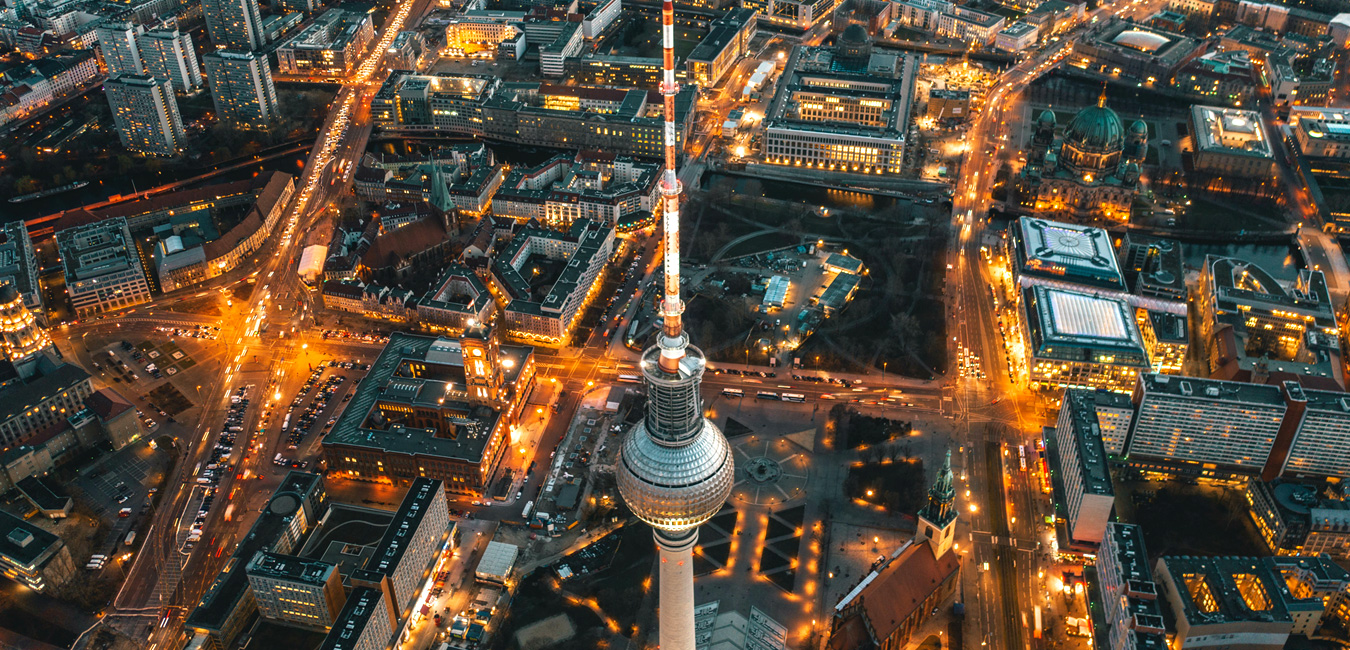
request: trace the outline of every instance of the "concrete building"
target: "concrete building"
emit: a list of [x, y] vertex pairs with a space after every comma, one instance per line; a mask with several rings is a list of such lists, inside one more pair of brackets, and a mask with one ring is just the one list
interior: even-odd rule
[[1264, 131], [1261, 116], [1258, 112], [1208, 106], [1194, 105], [1191, 109], [1193, 138], [1195, 147], [1193, 156], [1194, 170], [1230, 177], [1268, 179], [1274, 174], [1275, 162], [1270, 143]]
[[599, 39], [621, 14], [623, 9], [621, 0], [600, 0], [585, 16], [583, 20], [583, 32], [586, 40], [593, 41]]
[[525, 20], [526, 13], [522, 11], [507, 11], [476, 9], [471, 9], [463, 12], [449, 23], [446, 28], [446, 47], [449, 53], [456, 55], [474, 54], [480, 52], [494, 52], [504, 42], [523, 32], [519, 27]]
[[1279, 388], [1274, 386], [1195, 378], [1183, 378], [1152, 373], [1141, 376], [1133, 397], [1136, 407], [1125, 451], [1131, 463], [1150, 469], [1174, 470], [1194, 476], [1223, 476], [1226, 472], [1257, 473], [1265, 466], [1285, 418], [1287, 406]]
[[703, 39], [685, 58], [685, 66], [690, 72], [695, 83], [702, 87], [716, 87], [726, 73], [743, 57], [747, 56], [750, 42], [757, 32], [758, 13], [755, 9], [743, 7], [732, 10], [709, 23], [709, 30]]
[[276, 50], [280, 74], [313, 77], [327, 77], [344, 79], [353, 72], [374, 37], [374, 28], [369, 14], [334, 8], [321, 15], [311, 24], [284, 43]]
[[1244, 50], [1214, 50], [1194, 59], [1180, 68], [1171, 81], [1173, 88], [1185, 94], [1208, 103], [1229, 106], [1251, 105], [1259, 85], [1257, 70], [1249, 53]]
[[[615, 236], [613, 227], [585, 219], [576, 219], [566, 231], [528, 227], [517, 233], [492, 262], [490, 276], [491, 287], [504, 313], [506, 333], [515, 339], [555, 346], [565, 346], [585, 307], [599, 288], [602, 272], [613, 252]], [[561, 266], [551, 284], [539, 287], [532, 274], [527, 279], [527, 267], [537, 267], [542, 260], [550, 260], [544, 264]]]
[[39, 266], [28, 230], [25, 224], [20, 221], [11, 221], [0, 226], [0, 283], [5, 283], [15, 288], [22, 298], [25, 306], [41, 322], [46, 322], [46, 311], [43, 306], [42, 289], [38, 279]]
[[1350, 479], [1350, 436], [1345, 435], [1350, 429], [1350, 396], [1343, 392], [1306, 389], [1294, 381], [1284, 381], [1282, 388], [1289, 410], [1264, 475], [1270, 479], [1278, 475], [1299, 478], [1324, 477], [1342, 480]]
[[1166, 632], [1157, 585], [1153, 580], [1143, 540], [1143, 531], [1137, 525], [1112, 522], [1106, 525], [1096, 565], [1105, 621], [1109, 628], [1104, 636], [1109, 640], [1109, 650], [1167, 650]]
[[1065, 59], [1069, 64], [1095, 74], [1111, 78], [1128, 79], [1134, 82], [1166, 83], [1187, 63], [1205, 51], [1194, 38], [1147, 27], [1127, 20], [1111, 19], [1100, 22], [1073, 43], [1072, 54]]
[[[1277, 572], [1271, 558], [1241, 557], [1187, 557], [1159, 557], [1154, 572], [1176, 622], [1175, 643], [1184, 647], [1220, 645], [1236, 650], [1279, 650], [1291, 634], [1307, 635], [1315, 631], [1321, 620], [1325, 604], [1311, 588], [1293, 594], [1283, 570]], [[1315, 563], [1317, 558], [1298, 558]]]
[[429, 291], [417, 300], [416, 313], [418, 321], [424, 326], [456, 337], [476, 324], [489, 322], [496, 309], [496, 304], [486, 284], [471, 270], [461, 264], [454, 264], [447, 267]]
[[183, 93], [194, 93], [202, 88], [202, 76], [196, 52], [190, 34], [176, 29], [157, 29], [140, 34], [137, 38], [140, 59], [144, 67], [144, 75], [169, 80], [176, 92]]
[[384, 535], [364, 568], [352, 574], [352, 584], [380, 589], [392, 616], [391, 627], [398, 629], [399, 623], [411, 615], [424, 586], [446, 545], [453, 528], [446, 503], [446, 491], [442, 480], [419, 477], [412, 480], [409, 490]]
[[226, 51], [210, 52], [203, 57], [211, 87], [212, 97], [218, 118], [244, 128], [264, 129], [279, 117], [277, 97], [270, 70], [265, 58], [260, 59], [252, 52]]
[[1102, 291], [1107, 294], [1123, 293], [1128, 287], [1109, 234], [1101, 228], [1066, 223], [1031, 217], [1021, 217], [1009, 230], [1008, 247], [1013, 276], [1018, 286], [1024, 287], [1033, 285], [1062, 286], [1066, 285]]
[[28, 443], [35, 434], [60, 424], [84, 408], [85, 401], [93, 392], [90, 376], [81, 368], [72, 364], [58, 363], [41, 356], [35, 363], [22, 369], [11, 362], [3, 364], [6, 371], [0, 384], [0, 397], [5, 408], [0, 409], [0, 447], [8, 448]]
[[1039, 34], [1038, 26], [1025, 22], [1019, 21], [1006, 26], [996, 34], [994, 42], [995, 49], [1011, 52], [1021, 52], [1033, 46], [1038, 42]]
[[179, 155], [186, 141], [186, 135], [170, 81], [144, 75], [122, 75], [105, 81], [104, 89], [112, 111], [117, 131], [123, 146], [134, 152], [149, 155], [172, 157]]
[[144, 67], [140, 55], [137, 38], [145, 30], [142, 26], [129, 23], [105, 22], [96, 28], [97, 38], [107, 72], [110, 77], [126, 74], [136, 75], [143, 73]]
[[1046, 437], [1046, 449], [1057, 470], [1056, 487], [1063, 486], [1062, 494], [1057, 494], [1056, 511], [1062, 507], [1067, 523], [1068, 539], [1060, 541], [1072, 545], [1096, 546], [1102, 542], [1114, 505], [1115, 498], [1107, 463], [1107, 456], [1099, 426], [1095, 391], [1072, 389], [1065, 391], [1057, 424], [1053, 434]]
[[1239, 259], [1207, 256], [1201, 272], [1196, 302], [1202, 344], [1206, 346], [1211, 376], [1239, 381], [1277, 382], [1294, 378], [1307, 388], [1340, 391], [1344, 385], [1340, 356], [1339, 332], [1327, 283], [1322, 270], [1301, 269], [1292, 282], [1282, 282], [1255, 264]]
[[1024, 360], [1029, 379], [1035, 388], [1102, 388], [1122, 392], [1130, 391], [1139, 374], [1149, 371], [1149, 360], [1131, 308], [1124, 300], [1035, 284], [1021, 290], [1022, 343], [1026, 356]]
[[341, 579], [335, 565], [320, 561], [259, 550], [247, 564], [246, 571], [261, 617], [281, 624], [326, 631], [333, 626], [345, 598]]
[[[649, 103], [649, 92], [629, 88], [618, 109], [607, 113], [550, 107], [550, 102], [563, 102], [567, 94], [550, 91], [560, 87], [549, 84], [520, 83], [506, 84], [492, 75], [417, 75], [398, 73], [392, 74], [372, 100], [372, 116], [377, 126], [387, 132], [409, 133], [428, 132], [464, 135], [536, 146], [606, 151], [621, 155], [661, 158], [664, 123], [658, 116], [661, 103]], [[677, 138], [681, 143], [691, 133], [695, 89], [686, 87], [675, 98]]]
[[903, 54], [873, 52], [864, 37], [847, 40], [847, 29], [836, 48], [794, 47], [786, 63], [779, 86], [764, 119], [764, 161], [771, 164], [866, 174], [894, 174], [901, 170], [914, 83], [915, 59]]
[[81, 222], [63, 217], [56, 224], [55, 238], [65, 276], [66, 290], [77, 317], [82, 318], [144, 303], [150, 299], [150, 291], [135, 242], [131, 235], [125, 217]]
[[225, 49], [248, 52], [261, 50], [265, 42], [258, 0], [202, 0], [202, 10], [211, 42], [218, 49]]
[[1296, 108], [1291, 110], [1290, 121], [1294, 137], [1302, 155], [1313, 158], [1329, 158], [1341, 160], [1350, 159], [1350, 109], [1324, 108]]
[[59, 537], [29, 522], [4, 512], [0, 512], [0, 574], [35, 591], [42, 591], [61, 586], [75, 575], [76, 569], [69, 550]]
[[288, 556], [297, 548], [300, 540], [327, 512], [328, 502], [322, 475], [291, 470], [284, 478], [250, 529], [238, 542], [232, 555], [184, 621], [184, 628], [198, 634], [214, 648], [230, 648], [258, 609], [256, 598], [250, 584], [247, 566], [259, 551], [266, 551]]
[[1276, 479], [1272, 481], [1256, 480], [1248, 481], [1244, 494], [1249, 506], [1249, 514], [1271, 552], [1280, 555], [1318, 556], [1324, 554], [1336, 560], [1350, 559], [1350, 502], [1344, 489], [1339, 486], [1325, 486], [1320, 489], [1314, 485]]
[[318, 650], [385, 650], [390, 646], [394, 633], [389, 614], [389, 606], [386, 602], [384, 592], [375, 588], [360, 586], [353, 589], [331, 630]]
[[563, 77], [565, 73], [565, 61], [578, 55], [585, 43], [583, 30], [581, 24], [569, 22], [565, 24], [556, 38], [550, 43], [541, 45], [539, 50], [540, 62], [540, 74], [546, 77]]
[[568, 228], [578, 219], [585, 219], [618, 228], [628, 220], [639, 220], [659, 211], [658, 193], [661, 164], [641, 162], [629, 157], [598, 151], [583, 151], [573, 156], [560, 155], [536, 167], [512, 171], [493, 198], [493, 214], [524, 222], [533, 219], [555, 228]]
[[[567, 60], [564, 64], [567, 80], [573, 84], [585, 86], [609, 86], [625, 88], [637, 88], [650, 91], [659, 89], [662, 76], [662, 60], [658, 57], [632, 57], [587, 53]], [[688, 70], [681, 69], [676, 71], [676, 80], [683, 86], [690, 82]]]
[[[444, 480], [447, 492], [475, 496], [484, 495], [509, 445], [507, 438], [534, 386], [533, 347], [500, 345], [492, 332], [479, 326], [456, 340], [394, 333], [330, 433], [323, 440], [323, 453], [330, 471], [352, 478], [407, 486], [419, 476]], [[485, 384], [482, 392], [470, 385]]]
[[939, 14], [936, 32], [938, 36], [981, 46], [987, 46], [993, 43], [997, 35], [1006, 26], [1006, 17], [958, 5], [954, 5]]

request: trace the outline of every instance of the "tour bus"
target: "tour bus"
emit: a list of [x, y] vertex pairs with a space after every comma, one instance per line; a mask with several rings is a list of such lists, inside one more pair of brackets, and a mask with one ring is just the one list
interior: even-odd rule
[[786, 393], [781, 393], [781, 400], [787, 402], [803, 403], [805, 400], [805, 396], [800, 394]]
[[779, 400], [780, 398], [778, 394], [774, 392], [764, 391], [759, 391], [756, 396], [757, 399], [768, 400]]
[[740, 398], [744, 396], [743, 390], [734, 388], [723, 388], [721, 392], [723, 396], [731, 397]]
[[639, 377], [637, 375], [627, 374], [622, 374], [618, 376], [618, 381], [624, 383], [640, 383]]

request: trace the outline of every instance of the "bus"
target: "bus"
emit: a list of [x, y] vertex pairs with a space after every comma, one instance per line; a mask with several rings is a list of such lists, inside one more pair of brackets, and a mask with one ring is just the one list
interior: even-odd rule
[[757, 399], [770, 400], [775, 400], [775, 401], [780, 399], [778, 394], [773, 392], [765, 391], [759, 391], [756, 396]]
[[618, 375], [618, 381], [624, 383], [640, 383], [640, 379], [637, 375], [627, 374]]
[[721, 392], [722, 396], [740, 398], [744, 396], [743, 390], [734, 388], [724, 388]]
[[533, 500], [527, 502], [523, 508], [522, 513], [522, 518], [528, 522], [531, 513], [533, 509], [534, 504]]
[[786, 393], [781, 393], [781, 400], [786, 402], [803, 403], [805, 400], [805, 396], [800, 394]]

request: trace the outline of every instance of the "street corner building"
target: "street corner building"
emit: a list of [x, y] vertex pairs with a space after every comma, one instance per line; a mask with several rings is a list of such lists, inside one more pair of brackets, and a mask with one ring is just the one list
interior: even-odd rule
[[476, 496], [484, 494], [510, 444], [510, 434], [534, 386], [535, 366], [532, 346], [500, 345], [495, 328], [479, 324], [469, 328], [458, 340], [394, 332], [330, 434], [323, 441], [323, 455], [329, 471], [350, 478], [407, 486], [420, 477], [442, 479], [448, 492]]

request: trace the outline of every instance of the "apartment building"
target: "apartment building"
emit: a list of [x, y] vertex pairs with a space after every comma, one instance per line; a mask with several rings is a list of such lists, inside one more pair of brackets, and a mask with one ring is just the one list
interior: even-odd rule
[[359, 586], [352, 590], [334, 625], [318, 650], [387, 650], [394, 634], [394, 628], [390, 621], [389, 606], [386, 602], [384, 592], [375, 588]]
[[228, 49], [238, 51], [256, 51], [261, 49], [266, 41], [263, 30], [258, 0], [202, 0], [202, 10], [211, 42], [218, 49]]
[[283, 624], [326, 631], [332, 627], [344, 603], [345, 597], [341, 578], [335, 565], [326, 562], [259, 550], [250, 561], [245, 570], [262, 618]]
[[694, 81], [702, 87], [714, 87], [719, 83], [727, 71], [747, 55], [750, 42], [757, 32], [758, 13], [754, 8], [742, 7], [728, 12], [710, 23], [708, 33], [685, 59], [685, 66], [692, 74]]
[[146, 155], [173, 157], [180, 154], [185, 144], [186, 134], [170, 80], [143, 75], [120, 75], [105, 82], [104, 89], [111, 108], [119, 137], [124, 147], [134, 152]]
[[210, 81], [212, 97], [218, 118], [244, 128], [264, 129], [279, 117], [278, 101], [270, 70], [266, 58], [260, 58], [253, 53], [223, 50], [209, 53], [203, 57]]
[[136, 243], [131, 235], [125, 217], [81, 222], [77, 213], [63, 218], [56, 223], [55, 239], [65, 276], [67, 294], [77, 317], [82, 318], [143, 303], [150, 299], [150, 290]]
[[0, 282], [13, 286], [23, 299], [24, 304], [40, 322], [46, 322], [42, 291], [38, 278], [39, 266], [27, 227], [22, 221], [11, 221], [0, 226]]
[[1136, 408], [1126, 446], [1126, 455], [1132, 463], [1149, 463], [1156, 461], [1172, 465], [1187, 473], [1207, 476], [1232, 471], [1257, 473], [1265, 466], [1285, 418], [1287, 405], [1279, 387], [1266, 385], [1148, 373], [1140, 377], [1133, 396]]
[[1106, 525], [1096, 565], [1105, 618], [1108, 628], [1106, 635], [1110, 650], [1167, 650], [1166, 634], [1157, 584], [1153, 580], [1143, 540], [1143, 530], [1136, 525], [1112, 522]]
[[[599, 287], [602, 272], [612, 253], [615, 239], [613, 227], [585, 219], [576, 219], [566, 231], [529, 227], [522, 229], [492, 262], [490, 280], [504, 313], [507, 334], [516, 339], [558, 346], [565, 345], [584, 308]], [[541, 258], [560, 262], [565, 265], [541, 300], [524, 275], [531, 260]]]
[[355, 69], [370, 43], [374, 40], [374, 29], [370, 14], [334, 8], [321, 15], [312, 23], [276, 49], [280, 74], [313, 77], [328, 77], [344, 79]]
[[565, 24], [558, 36], [550, 43], [541, 45], [539, 50], [540, 62], [540, 73], [546, 77], [563, 77], [565, 73], [565, 61], [570, 58], [574, 58], [580, 53], [585, 42], [581, 23], [570, 22]]
[[1056, 503], [1056, 510], [1062, 509], [1066, 518], [1070, 544], [1093, 546], [1101, 543], [1114, 506], [1114, 494], [1098, 419], [1095, 391], [1071, 389], [1065, 392], [1058, 420], [1053, 435], [1047, 435], [1046, 446], [1048, 454], [1057, 467], [1056, 482], [1062, 484], [1063, 503]]
[[446, 545], [452, 529], [443, 481], [419, 476], [413, 480], [397, 512], [364, 568], [352, 574], [352, 584], [380, 589], [397, 621], [402, 621], [411, 615], [417, 599]]
[[158, 29], [145, 32], [137, 37], [139, 55], [146, 75], [169, 80], [176, 92], [185, 93], [192, 93], [202, 89], [202, 74], [192, 39], [189, 33], [173, 29]]

